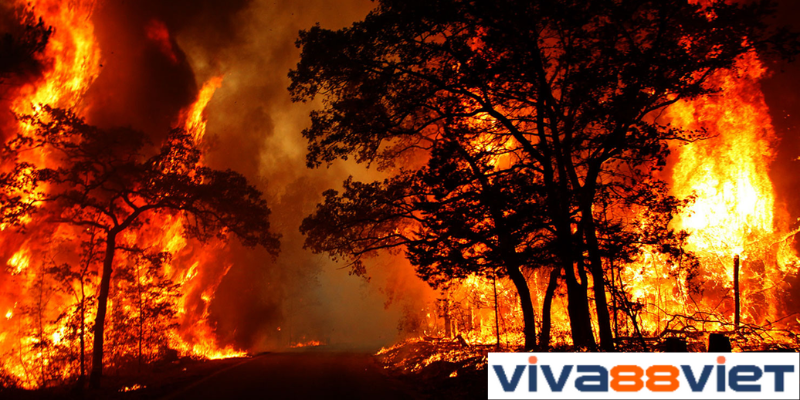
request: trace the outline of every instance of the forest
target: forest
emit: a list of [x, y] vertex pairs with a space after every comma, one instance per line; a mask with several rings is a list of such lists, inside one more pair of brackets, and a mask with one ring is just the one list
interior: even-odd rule
[[[779, 13], [785, 2], [701, 0], [517, 0], [343, 1], [336, 17], [315, 1], [277, 9], [256, 0], [123, 4], [79, 0], [62, 7], [55, 0], [11, 1], [0, 6], [0, 263], [0, 391], [70, 388], [127, 392], [131, 382], [173, 364], [259, 357], [262, 353], [366, 347], [391, 373], [401, 376], [482, 377], [488, 351], [797, 351], [800, 347], [798, 226], [796, 116], [789, 74], [800, 51], [800, 37]], [[291, 12], [292, 23], [277, 23]]]

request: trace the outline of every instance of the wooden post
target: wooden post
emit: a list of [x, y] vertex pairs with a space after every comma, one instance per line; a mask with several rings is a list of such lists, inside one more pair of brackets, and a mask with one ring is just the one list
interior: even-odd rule
[[499, 309], [497, 291], [496, 274], [496, 270], [493, 276], [494, 298], [495, 317], [496, 337], [496, 351], [500, 353], [500, 343], [499, 320]]
[[618, 309], [617, 305], [616, 284], [616, 280], [614, 270], [614, 264], [612, 259], [611, 264], [611, 286], [610, 291], [612, 295], [613, 318], [614, 326], [614, 335], [615, 339], [619, 337], [618, 320], [618, 315], [617, 317]]
[[739, 255], [734, 255], [734, 268], [733, 275], [734, 295], [735, 306], [734, 325], [734, 330], [738, 330], [740, 323], [740, 298], [739, 279], [740, 259]]
[[452, 322], [450, 311], [450, 306], [449, 295], [443, 299], [443, 314], [445, 326], [445, 336], [449, 339], [453, 337]]

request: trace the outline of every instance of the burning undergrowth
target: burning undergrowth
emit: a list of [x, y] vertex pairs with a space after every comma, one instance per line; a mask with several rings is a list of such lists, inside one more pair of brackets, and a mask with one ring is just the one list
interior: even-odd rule
[[[337, 328], [358, 326], [372, 336], [374, 319], [347, 308], [352, 298], [316, 289], [315, 275], [327, 262], [303, 248], [351, 259], [355, 275], [369, 275], [361, 257], [389, 248], [404, 249], [408, 263], [396, 253], [380, 261], [403, 270], [387, 278], [386, 303], [404, 307], [396, 330], [407, 340], [378, 353], [388, 371], [466, 386], [485, 368], [486, 352], [496, 349], [667, 351], [672, 347], [708, 351], [709, 332], [729, 338], [733, 351], [798, 349], [798, 266], [795, 213], [769, 176], [783, 139], [761, 87], [771, 73], [759, 53], [736, 35], [719, 39], [741, 52], [700, 82], [713, 88], [699, 96], [664, 95], [702, 74], [693, 70], [664, 91], [643, 87], [635, 95], [670, 105], [644, 114], [631, 131], [671, 133], [610, 161], [613, 167], [587, 173], [604, 128], [590, 124], [581, 133], [589, 136], [562, 172], [566, 192], [546, 187], [548, 169], [540, 165], [546, 157], [532, 150], [571, 124], [554, 111], [544, 116], [536, 108], [558, 103], [530, 95], [539, 89], [505, 57], [518, 50], [503, 26], [475, 25], [485, 14], [460, 9], [447, 16], [468, 27], [443, 48], [437, 36], [451, 33], [434, 24], [425, 51], [445, 51], [444, 57], [419, 59], [421, 71], [434, 71], [454, 81], [423, 96], [453, 92], [422, 106], [412, 124], [407, 117], [420, 102], [402, 103], [397, 115], [357, 115], [348, 121], [372, 133], [403, 127], [401, 135], [354, 146], [357, 158], [381, 166], [374, 174], [337, 164], [327, 172], [305, 170], [300, 136], [309, 106], [295, 111], [284, 90], [297, 29], [307, 26], [281, 26], [280, 44], [268, 48], [262, 27], [295, 11], [250, 2], [155, 2], [128, 3], [17, 1], [2, 17], [15, 25], [0, 48], [19, 62], [11, 67], [0, 63], [1, 105], [14, 113], [0, 116], [3, 145], [16, 153], [0, 164], [7, 189], [0, 229], [0, 329], [0, 385], [36, 388], [68, 383], [102, 363], [114, 371], [132, 371], [163, 359], [236, 357], [267, 348], [313, 348], [363, 337]], [[208, 225], [200, 222], [224, 208], [232, 195], [214, 203], [213, 213], [176, 200], [163, 212], [149, 212], [163, 198], [175, 199], [164, 187], [194, 190], [221, 180], [235, 183], [214, 194], [225, 196], [235, 192], [262, 205], [243, 182], [270, 188], [267, 197], [286, 245], [281, 259], [271, 259], [275, 243], [250, 253], [228, 239], [241, 235], [246, 224]], [[440, 79], [386, 84], [385, 92], [372, 92], [403, 69], [396, 65], [355, 91], [345, 84], [331, 87], [352, 98], [337, 110], [387, 112], [383, 105]], [[339, 126], [317, 115], [305, 136], [311, 141], [309, 164], [332, 162], [358, 140], [312, 142]], [[623, 113], [604, 109], [618, 93], [605, 80], [596, 101], [567, 99], [587, 121], [604, 112], [610, 121]], [[293, 71], [295, 100], [310, 100], [331, 68], [305, 65], [312, 74]], [[701, 60], [718, 50], [693, 52], [706, 38], [697, 34], [692, 41], [673, 32], [675, 60], [688, 54]], [[563, 82], [559, 62], [569, 59], [548, 44], [541, 55], [553, 62], [540, 72], [551, 82]], [[131, 189], [94, 180], [106, 166], [135, 183]], [[411, 268], [437, 291], [434, 300], [404, 280]], [[311, 218], [320, 192], [347, 173], [343, 194], [329, 190]], [[592, 71], [618, 61], [618, 72], [628, 69], [626, 56], [600, 63], [586, 50]], [[315, 27], [300, 38], [308, 47], [332, 34]], [[715, 23], [716, 13], [685, 15], [696, 26]], [[476, 92], [508, 102], [489, 113]], [[68, 185], [105, 190], [98, 196], [74, 196]], [[431, 12], [384, 1], [380, 11]], [[543, 205], [566, 205], [558, 225]], [[331, 55], [327, 45], [307, 56], [312, 64]], [[646, 21], [664, 10], [644, 8], [642, 30], [655, 29]], [[215, 103], [219, 135], [206, 131]], [[720, 1], [689, 1], [712, 6], [721, 13], [731, 11]], [[42, 204], [72, 200], [59, 214]], [[421, 127], [434, 109], [448, 116]], [[347, 50], [366, 58], [374, 54], [355, 44]], [[596, 178], [595, 192], [583, 192], [588, 174]], [[144, 208], [149, 211], [142, 221], [123, 222]], [[93, 361], [88, 358], [104, 342], [109, 350]], [[418, 57], [410, 40], [403, 56]], [[375, 65], [389, 65], [398, 59], [390, 54]], [[588, 25], [611, 29], [602, 18]], [[221, 143], [235, 150], [215, 153]], [[487, 10], [507, 19], [507, 10]], [[521, 81], [492, 82], [519, 75]], [[644, 62], [639, 71], [661, 65]], [[552, 91], [568, 95], [567, 86]]]
[[[157, 135], [128, 128], [103, 128], [86, 123], [87, 116], [113, 112], [96, 106], [98, 93], [89, 94], [102, 70], [101, 45], [91, 17], [97, 4], [86, 0], [63, 5], [56, 1], [19, 2], [8, 12], [16, 16], [20, 29], [10, 32], [7, 42], [20, 41], [30, 52], [15, 58], [23, 65], [35, 59], [41, 73], [26, 75], [3, 71], [10, 84], [2, 102], [10, 108], [15, 118], [4, 118], [2, 257], [5, 263], [0, 298], [3, 314], [0, 350], [5, 356], [2, 363], [3, 385], [30, 388], [59, 385], [80, 377], [80, 383], [92, 369], [92, 383], [98, 385], [103, 366], [116, 371], [139, 369], [152, 362], [171, 357], [220, 358], [243, 356], [246, 352], [218, 343], [213, 322], [209, 321], [209, 307], [216, 290], [232, 265], [227, 259], [228, 239], [254, 229], [267, 233], [268, 225], [246, 227], [269, 213], [258, 192], [238, 173], [211, 170], [204, 160], [206, 124], [205, 109], [223, 78], [212, 77], [193, 93], [160, 108], [158, 113], [173, 111]], [[160, 54], [179, 65], [173, 40], [164, 26], [156, 22], [148, 26], [146, 38], [166, 54]], [[257, 206], [238, 222], [229, 218], [236, 198]], [[264, 242], [254, 236], [243, 240], [248, 246]]]
[[461, 340], [426, 337], [419, 337], [405, 340], [390, 347], [382, 348], [376, 355], [378, 361], [389, 375], [412, 382], [422, 395], [434, 398], [480, 398], [486, 391], [486, 372], [488, 352], [494, 351], [494, 346], [478, 345], [470, 345]]
[[[512, 1], [475, 9], [449, 3], [414, 7], [387, 0], [361, 24], [337, 32], [314, 27], [301, 33], [302, 60], [292, 73], [295, 101], [325, 100], [304, 132], [309, 141], [309, 166], [319, 166], [347, 156], [375, 165], [389, 177], [369, 182], [347, 179], [342, 190], [332, 190], [302, 226], [308, 248], [350, 261], [354, 274], [365, 274], [363, 259], [386, 249], [402, 250], [421, 278], [439, 291], [437, 300], [408, 310], [398, 328], [410, 337], [461, 337], [464, 342], [534, 350], [664, 350], [678, 339], [684, 349], [703, 350], [711, 334], [727, 336], [734, 351], [797, 349], [797, 280], [800, 263], [796, 250], [797, 227], [768, 174], [778, 152], [779, 136], [760, 83], [770, 75], [765, 59], [780, 53], [753, 44], [773, 33], [762, 23], [743, 41], [741, 30], [724, 32], [755, 13], [772, 14], [768, 5], [719, 1], [672, 1], [669, 5], [685, 12], [681, 18], [664, 10], [662, 3], [622, 2], [578, 4], [554, 1], [523, 6]], [[449, 341], [441, 350], [409, 341], [409, 362], [397, 362], [412, 370], [451, 351]], [[625, 34], [617, 35], [616, 12], [632, 19]], [[383, 28], [402, 24], [408, 32]], [[732, 51], [723, 62], [723, 46]], [[710, 31], [722, 36], [708, 42]]]
[[[4, 2], [0, 8], [2, 62], [0, 72], [0, 136], [3, 145], [24, 144], [55, 126], [59, 132], [92, 133], [130, 140], [139, 167], [167, 147], [163, 166], [187, 156], [173, 171], [182, 175], [179, 183], [202, 186], [226, 175], [229, 182], [247, 182], [266, 195], [275, 229], [284, 235], [281, 257], [275, 261], [273, 248], [250, 250], [233, 238], [241, 226], [205, 230], [185, 211], [150, 213], [117, 236], [107, 298], [102, 363], [110, 374], [146, 371], [161, 360], [232, 358], [270, 349], [314, 346], [334, 340], [355, 342], [391, 325], [390, 317], [374, 317], [383, 308], [354, 312], [338, 302], [344, 295], [321, 290], [316, 278], [325, 262], [302, 251], [302, 238], [295, 228], [321, 192], [328, 182], [326, 174], [311, 175], [304, 170], [298, 135], [304, 112], [291, 108], [285, 88], [286, 72], [297, 55], [289, 50], [298, 30], [326, 11], [316, 2], [278, 4], [246, 1], [126, 2], [37, 0]], [[0, 226], [0, 355], [0, 385], [35, 389], [83, 382], [96, 363], [92, 363], [106, 249], [105, 233], [95, 225], [54, 224], [44, 218], [46, 207], [32, 206], [28, 215]], [[19, 164], [18, 178], [33, 170], [47, 174], [61, 168], [76, 171], [69, 157], [60, 157], [61, 149], [38, 147], [2, 159], [0, 174], [11, 174]], [[7, 186], [19, 191], [3, 198], [3, 212], [8, 211], [5, 200], [13, 198], [30, 205], [67, 187], [40, 183], [36, 188], [20, 185], [24, 179]], [[325, 16], [335, 24], [344, 24], [371, 4], [354, 0], [346, 5], [348, 12]], [[363, 313], [384, 321], [354, 334], [347, 330]], [[132, 197], [113, 206], [112, 214], [145, 204]], [[363, 301], [363, 288], [355, 287], [348, 303]], [[105, 225], [114, 218], [82, 208]], [[302, 21], [273, 27], [275, 20], [285, 20], [294, 14]], [[57, 123], [52, 114], [67, 115], [68, 124]], [[236, 197], [235, 191], [219, 188], [218, 195]], [[212, 170], [222, 172], [214, 177], [202, 175]], [[345, 321], [333, 321], [332, 310]], [[87, 141], [73, 140], [79, 149]], [[308, 6], [318, 11], [306, 15]]]

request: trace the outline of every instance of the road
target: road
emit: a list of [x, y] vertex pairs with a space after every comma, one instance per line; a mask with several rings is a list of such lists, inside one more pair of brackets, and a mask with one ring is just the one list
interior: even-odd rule
[[340, 399], [408, 399], [416, 397], [411, 389], [398, 381], [384, 376], [370, 354], [347, 352], [308, 351], [304, 352], [270, 353], [260, 355], [217, 373], [181, 391], [165, 398], [171, 400], [226, 399], [317, 399], [321, 398]]

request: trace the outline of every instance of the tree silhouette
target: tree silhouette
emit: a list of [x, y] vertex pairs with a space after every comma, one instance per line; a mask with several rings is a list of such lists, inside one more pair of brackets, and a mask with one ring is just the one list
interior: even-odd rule
[[[233, 234], [248, 246], [262, 246], [275, 256], [278, 250], [278, 236], [271, 233], [268, 218], [270, 211], [260, 192], [237, 172], [213, 170], [200, 164], [200, 154], [190, 135], [181, 130], [173, 130], [159, 148], [148, 145], [143, 133], [127, 128], [101, 129], [87, 124], [70, 111], [42, 105], [41, 111], [33, 115], [19, 117], [32, 128], [15, 136], [3, 149], [3, 157], [14, 161], [12, 167], [3, 172], [3, 222], [24, 228], [27, 218], [34, 216], [52, 224], [68, 224], [100, 232], [104, 245], [100, 285], [97, 297], [97, 314], [94, 326], [94, 341], [90, 385], [99, 386], [103, 369], [104, 324], [115, 255], [118, 250], [117, 237], [124, 232], [136, 230], [158, 221], [158, 216], [170, 213], [182, 213], [186, 235], [203, 241], [215, 237], [224, 239]], [[45, 152], [51, 155], [48, 166], [38, 166], [25, 161], [23, 156], [32, 152]]]
[[97, 229], [90, 229], [80, 247], [80, 265], [76, 268], [69, 264], [55, 265], [50, 268], [49, 272], [55, 276], [56, 281], [60, 283], [59, 289], [71, 295], [75, 302], [75, 310], [71, 312], [64, 312], [61, 317], [68, 319], [68, 325], [72, 327], [72, 332], [78, 336], [80, 374], [77, 387], [84, 387], [86, 372], [85, 358], [86, 354], [86, 326], [85, 322], [86, 310], [92, 301], [94, 296], [87, 293], [87, 289], [92, 286], [92, 280], [96, 277], [97, 273], [95, 266], [100, 260], [101, 251], [103, 246], [100, 233]]
[[[521, 269], [540, 266], [552, 258], [547, 250], [548, 232], [541, 204], [541, 188], [533, 184], [530, 177], [497, 169], [493, 164], [494, 158], [507, 156], [505, 149], [488, 146], [473, 146], [446, 138], [438, 138], [431, 148], [431, 158], [426, 166], [412, 173], [401, 173], [386, 181], [367, 184], [346, 180], [342, 194], [332, 190], [325, 192], [325, 201], [301, 224], [301, 232], [307, 235], [306, 246], [317, 252], [326, 251], [335, 256], [352, 259], [355, 273], [365, 273], [361, 258], [378, 250], [402, 247], [420, 277], [436, 289], [445, 287], [453, 280], [473, 275], [508, 277], [513, 281], [521, 298], [526, 344], [530, 349], [535, 346], [535, 320], [530, 291]], [[469, 135], [458, 135], [462, 140]]]
[[[290, 73], [293, 100], [308, 101], [319, 95], [324, 98], [324, 107], [311, 113], [312, 126], [303, 132], [309, 142], [308, 165], [317, 166], [340, 158], [372, 163], [401, 176], [414, 159], [435, 169], [442, 159], [425, 155], [408, 158], [409, 151], [433, 152], [437, 146], [455, 141], [470, 153], [479, 153], [483, 142], [502, 143], [515, 160], [502, 168], [515, 177], [507, 184], [536, 187], [539, 216], [531, 217], [548, 225], [543, 232], [528, 231], [529, 236], [545, 238], [559, 266], [553, 273], [566, 281], [572, 338], [576, 347], [595, 348], [587, 292], [591, 280], [601, 348], [614, 349], [606, 292], [604, 247], [598, 234], [597, 202], [612, 183], [626, 191], [634, 191], [636, 182], [619, 180], [620, 171], [636, 178], [636, 172], [663, 165], [669, 142], [703, 139], [703, 132], [686, 132], [661, 122], [658, 115], [679, 100], [711, 94], [718, 90], [710, 78], [720, 71], [737, 71], [736, 59], [751, 51], [789, 56], [797, 53], [798, 37], [783, 30], [769, 30], [764, 21], [774, 10], [768, 0], [736, 5], [714, 0], [706, 6], [679, 0], [613, 0], [472, 1], [438, 0], [419, 2], [384, 0], [363, 21], [335, 32], [317, 26], [301, 32], [297, 45], [303, 49], [300, 63]], [[331, 236], [312, 237], [308, 238], [311, 247], [336, 254], [354, 253]], [[519, 247], [506, 247], [509, 257], [501, 261], [506, 268], [533, 263]], [[328, 221], [335, 224], [334, 193], [326, 195]], [[501, 215], [493, 223], [495, 235], [504, 232]], [[478, 178], [479, 174], [466, 165], [458, 167]], [[487, 139], [470, 140], [470, 133], [480, 133]], [[473, 220], [470, 229], [474, 231], [484, 223]], [[437, 212], [420, 208], [410, 213]], [[373, 214], [377, 226], [385, 220]], [[443, 136], [454, 138], [449, 141], [437, 140]], [[526, 338], [526, 348], [535, 342]]]
[[21, 16], [19, 23], [11, 26], [9, 30], [0, 35], [0, 78], [0, 84], [4, 83], [5, 79], [14, 76], [24, 76], [34, 74], [41, 70], [41, 66], [37, 57], [45, 48], [53, 31], [53, 27], [47, 27], [41, 18], [37, 21], [30, 9], [19, 12]]

